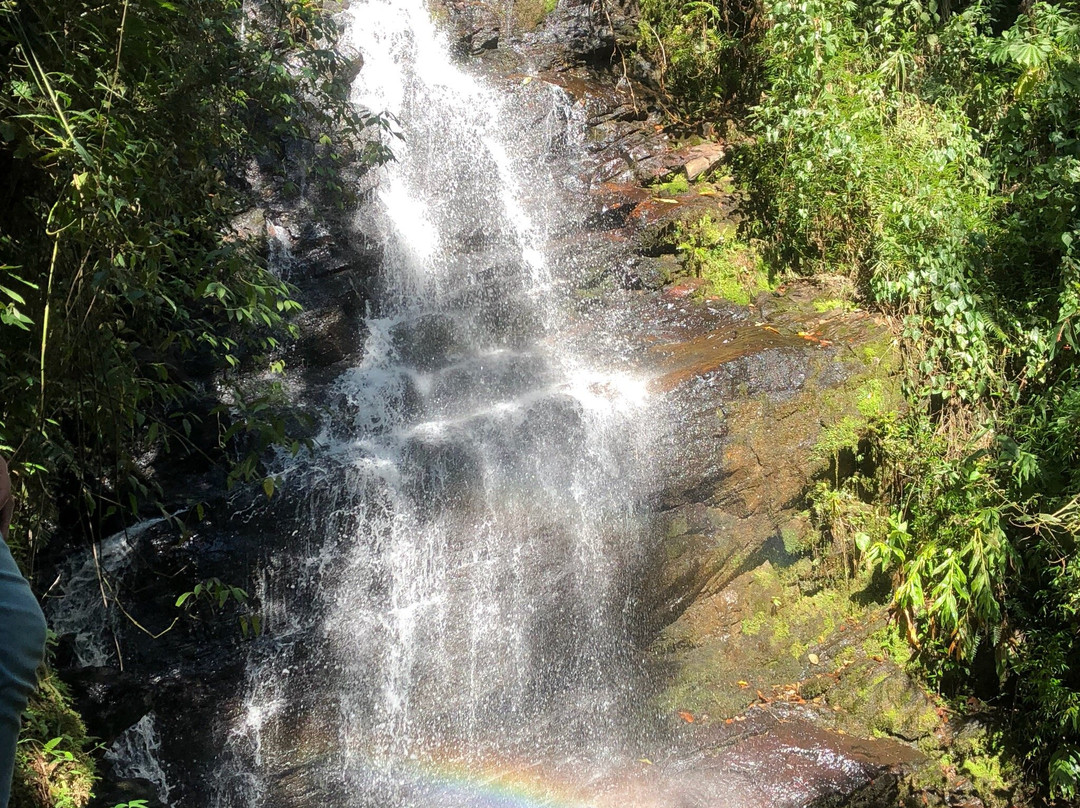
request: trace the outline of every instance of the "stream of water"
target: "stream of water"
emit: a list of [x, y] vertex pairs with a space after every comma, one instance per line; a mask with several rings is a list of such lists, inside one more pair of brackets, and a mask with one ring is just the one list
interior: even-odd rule
[[302, 560], [267, 559], [260, 591], [268, 635], [249, 660], [246, 708], [232, 728], [217, 790], [219, 805], [434, 806], [560, 804], [600, 792], [604, 774], [635, 755], [637, 726], [643, 725], [640, 660], [631, 638], [635, 573], [643, 559], [644, 517], [637, 502], [649, 475], [650, 405], [644, 382], [574, 314], [573, 284], [586, 258], [575, 244], [582, 215], [563, 176], [584, 131], [568, 96], [548, 84], [495, 87], [456, 63], [424, 0], [371, 0], [352, 4], [349, 38], [365, 59], [353, 93], [358, 105], [392, 114], [403, 135], [357, 228], [384, 246], [379, 293], [365, 322], [363, 363], [341, 376], [315, 459], [281, 470], [288, 484], [308, 491], [297, 545], [313, 548]]

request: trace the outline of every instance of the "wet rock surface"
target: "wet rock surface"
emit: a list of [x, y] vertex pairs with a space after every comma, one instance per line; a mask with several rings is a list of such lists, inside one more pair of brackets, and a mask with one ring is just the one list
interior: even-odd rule
[[917, 751], [894, 741], [858, 739], [821, 728], [812, 717], [796, 709], [772, 708], [753, 711], [740, 721], [727, 725], [696, 728], [688, 727], [681, 743], [694, 745], [693, 751], [684, 752], [676, 759], [661, 761], [642, 774], [638, 789], [663, 795], [648, 804], [662, 808], [708, 808], [719, 805], [731, 808], [799, 808], [832, 805], [869, 805], [892, 806], [899, 804], [898, 778], [922, 765], [925, 758]]

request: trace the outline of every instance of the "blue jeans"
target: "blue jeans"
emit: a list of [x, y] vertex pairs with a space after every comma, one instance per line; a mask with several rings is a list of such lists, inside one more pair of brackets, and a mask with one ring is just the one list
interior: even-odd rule
[[25, 578], [21, 574], [5, 542], [0, 539], [0, 808], [5, 808], [8, 804], [21, 716], [37, 683], [37, 671], [44, 657], [46, 634], [46, 623], [41, 609]]

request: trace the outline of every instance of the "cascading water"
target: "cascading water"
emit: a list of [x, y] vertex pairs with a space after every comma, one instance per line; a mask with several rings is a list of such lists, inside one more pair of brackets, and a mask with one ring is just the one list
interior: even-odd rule
[[573, 280], [582, 260], [574, 229], [582, 218], [548, 164], [574, 137], [569, 103], [559, 90], [540, 83], [513, 93], [498, 92], [456, 65], [423, 0], [371, 0], [353, 4], [351, 34], [366, 63], [354, 89], [357, 104], [392, 113], [403, 135], [358, 228], [384, 245], [381, 291], [366, 322], [364, 361], [337, 381], [337, 403], [325, 424], [317, 456], [282, 471], [290, 489], [307, 491], [296, 559], [268, 558], [260, 590], [267, 630], [249, 661], [247, 707], [231, 731], [232, 758], [219, 774], [218, 805], [478, 806], [500, 804], [491, 790], [511, 768], [538, 780], [567, 780], [581, 786], [632, 752], [638, 664], [627, 626], [633, 609], [632, 573], [641, 558], [642, 518], [635, 503], [647, 476], [648, 402], [644, 383], [571, 316]]

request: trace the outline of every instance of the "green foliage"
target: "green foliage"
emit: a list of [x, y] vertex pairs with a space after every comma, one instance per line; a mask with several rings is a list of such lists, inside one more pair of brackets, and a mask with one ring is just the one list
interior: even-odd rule
[[195, 617], [197, 612], [201, 610], [215, 616], [223, 612], [230, 601], [234, 604], [237, 614], [237, 620], [244, 637], [262, 635], [262, 616], [250, 608], [248, 593], [243, 589], [223, 582], [216, 577], [211, 577], [195, 585], [193, 589], [182, 593], [175, 602], [176, 608], [184, 608], [190, 616]]
[[[283, 423], [273, 420], [269, 393], [231, 393], [238, 369], [247, 362], [282, 368], [272, 357], [289, 331], [288, 317], [299, 308], [288, 285], [266, 270], [260, 243], [232, 233], [229, 222], [250, 202], [239, 177], [254, 158], [270, 156], [283, 164], [286, 145], [307, 144], [324, 176], [323, 193], [341, 198], [335, 167], [350, 157], [334, 145], [381, 121], [348, 104], [351, 68], [331, 47], [339, 31], [315, 0], [265, 0], [250, 14], [240, 0], [200, 0], [180, 6], [164, 0], [127, 0], [119, 2], [0, 0], [0, 186], [5, 187], [0, 226], [0, 451], [11, 456], [23, 503], [15, 533], [31, 555], [50, 518], [49, 494], [61, 479], [82, 514], [104, 519], [119, 509], [135, 510], [154, 496], [134, 458], [145, 452], [209, 453], [209, 460], [239, 458], [232, 480], [258, 478], [257, 456], [267, 445], [285, 440]], [[216, 403], [199, 385], [212, 373], [220, 394]], [[378, 146], [354, 158], [376, 161], [387, 157]]]
[[[853, 537], [864, 561], [892, 574], [895, 606], [933, 681], [956, 688], [983, 658], [996, 663], [1002, 698], [1013, 705], [1012, 732], [1022, 739], [1027, 763], [1050, 797], [1074, 799], [1080, 794], [1080, 646], [1075, 629], [1080, 602], [1080, 504], [1080, 368], [1077, 361], [1080, 309], [1080, 15], [1074, 4], [1037, 2], [1020, 8], [974, 1], [957, 7], [903, 0], [857, 3], [840, 0], [767, 3], [760, 47], [766, 90], [752, 114], [753, 141], [737, 156], [738, 176], [748, 192], [753, 235], [765, 242], [769, 255], [803, 273], [843, 271], [857, 281], [862, 293], [900, 318], [907, 353], [909, 414], [862, 433], [853, 422], [828, 433], [821, 451], [834, 455], [867, 444], [878, 467], [873, 480], [835, 479], [814, 496], [819, 524]], [[890, 515], [857, 525], [862, 502], [872, 496], [886, 503]]]
[[678, 172], [667, 181], [653, 186], [652, 189], [655, 194], [661, 197], [674, 197], [689, 192], [690, 188], [689, 180], [684, 172]]
[[706, 215], [695, 221], [677, 223], [671, 238], [684, 259], [684, 265], [692, 274], [709, 282], [709, 292], [741, 305], [748, 305], [761, 292], [772, 288], [773, 284], [766, 266], [755, 249], [736, 238], [734, 225], [714, 222], [710, 215]]
[[963, 662], [972, 660], [980, 640], [1000, 632], [1002, 600], [1010, 570], [1015, 567], [1015, 551], [1005, 532], [1002, 492], [997, 489], [992, 456], [984, 449], [954, 460], [937, 452], [927, 422], [911, 418], [899, 427], [902, 435], [890, 455], [890, 461], [901, 465], [905, 480], [901, 502], [889, 518], [888, 531], [877, 540], [862, 539], [858, 546], [869, 564], [898, 571], [899, 583], [895, 592], [895, 602], [908, 621], [919, 624], [920, 633], [938, 655]]
[[91, 750], [91, 744], [82, 721], [71, 705], [71, 698], [66, 688], [50, 669], [45, 669], [38, 691], [33, 696], [23, 717], [23, 725], [16, 753], [16, 771], [12, 789], [11, 808], [82, 808], [89, 801], [96, 776]]
[[656, 73], [661, 92], [673, 106], [672, 113], [694, 120], [717, 114], [732, 105], [745, 104], [751, 97], [753, 78], [760, 62], [754, 49], [760, 26], [760, 4], [755, 0], [642, 0], [639, 26], [638, 47], [656, 67]]

